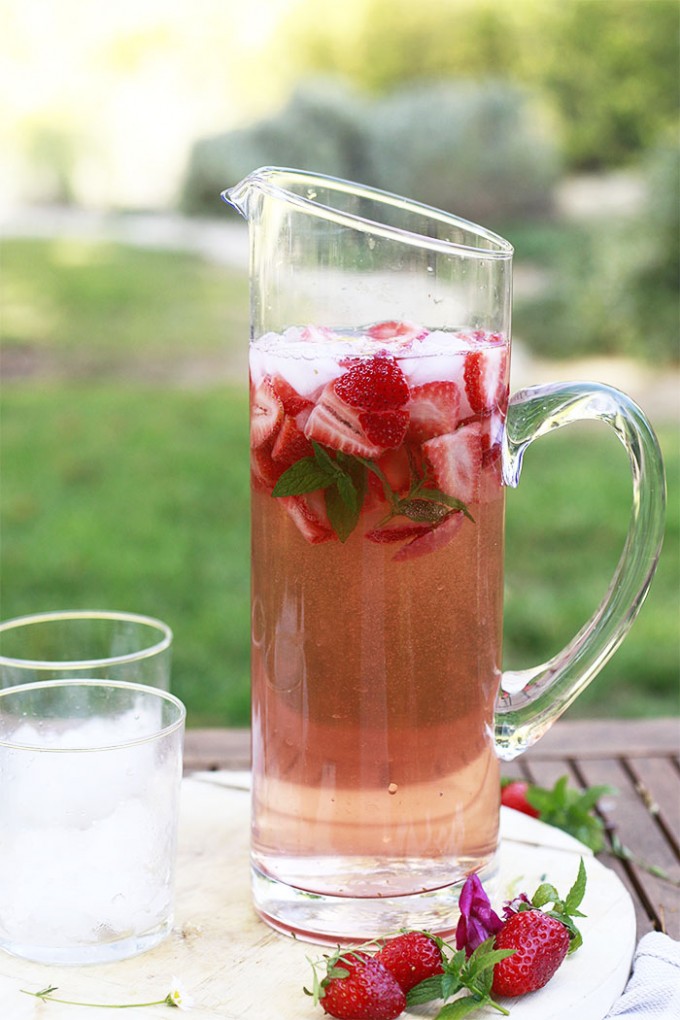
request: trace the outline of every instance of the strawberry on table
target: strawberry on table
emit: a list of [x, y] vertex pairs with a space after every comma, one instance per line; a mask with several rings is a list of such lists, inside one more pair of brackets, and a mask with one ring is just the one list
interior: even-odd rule
[[394, 977], [403, 991], [408, 992], [418, 983], [443, 972], [442, 962], [443, 958], [441, 948], [432, 937], [421, 931], [410, 931], [388, 940], [380, 950], [376, 957]]
[[530, 804], [527, 799], [527, 791], [530, 785], [526, 782], [520, 781], [514, 781], [503, 786], [501, 792], [501, 804], [505, 806], [521, 812], [535, 818], [539, 818], [539, 811]]
[[569, 932], [562, 922], [537, 909], [529, 909], [512, 914], [496, 936], [494, 945], [496, 949], [513, 949], [515, 953], [495, 964], [492, 991], [496, 996], [517, 997], [540, 989], [552, 978], [568, 953], [570, 942]]
[[395, 978], [377, 958], [358, 952], [348, 954], [329, 961], [328, 975], [321, 983], [320, 1001], [325, 1013], [340, 1020], [395, 1020], [403, 1011], [406, 1005], [406, 997]]

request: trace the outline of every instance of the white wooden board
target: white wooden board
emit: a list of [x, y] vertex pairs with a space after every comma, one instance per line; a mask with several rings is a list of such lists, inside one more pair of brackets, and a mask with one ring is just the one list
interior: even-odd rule
[[[211, 773], [186, 779], [183, 784], [175, 927], [166, 942], [142, 956], [114, 964], [69, 969], [30, 963], [0, 952], [0, 1017], [4, 1020], [110, 1020], [115, 1015], [151, 1020], [181, 1014], [170, 1007], [141, 1008], [116, 1015], [110, 1010], [44, 1003], [21, 993], [20, 988], [36, 991], [53, 984], [63, 998], [103, 1003], [126, 1003], [162, 999], [171, 988], [173, 977], [179, 979], [194, 1001], [190, 1015], [201, 1020], [321, 1020], [326, 1014], [301, 992], [311, 977], [306, 957], [321, 955], [314, 947], [277, 934], [257, 918], [250, 903], [248, 854], [249, 804], [246, 774]], [[582, 908], [588, 916], [581, 924], [585, 946], [566, 961], [547, 987], [523, 999], [506, 1001], [514, 1020], [601, 1020], [626, 984], [635, 944], [635, 917], [632, 901], [617, 876], [592, 857], [591, 852], [567, 835], [517, 812], [502, 808], [502, 844], [500, 896], [504, 898], [525, 889], [530, 895], [545, 876], [565, 893], [577, 874], [579, 856], [585, 856], [589, 885]], [[410, 1012], [410, 1017], [431, 1018], [437, 1011], [436, 1003]], [[499, 1014], [486, 1009], [472, 1015], [486, 1019]]]

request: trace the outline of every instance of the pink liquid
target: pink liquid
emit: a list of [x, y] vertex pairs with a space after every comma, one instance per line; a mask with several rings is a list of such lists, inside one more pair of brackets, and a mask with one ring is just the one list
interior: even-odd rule
[[[432, 356], [418, 368], [417, 345], [393, 348], [413, 396], [403, 405], [415, 418], [416, 383], [450, 381], [460, 387], [460, 423], [450, 419], [445, 427], [471, 436], [474, 477], [463, 481], [469, 518], [445, 507], [446, 521], [409, 537], [396, 541], [373, 541], [365, 536], [383, 530], [391, 508], [377, 479], [371, 478], [357, 525], [344, 543], [330, 531], [321, 493], [304, 496], [313, 523], [271, 493], [270, 477], [263, 481], [262, 459], [274, 440], [268, 437], [255, 461], [252, 502], [253, 865], [256, 872], [292, 888], [325, 897], [374, 898], [407, 897], [453, 885], [491, 862], [498, 843], [499, 773], [493, 742], [493, 713], [500, 675], [504, 501], [496, 442], [507, 396], [507, 351], [497, 337], [491, 345], [459, 338], [450, 357]], [[283, 372], [303, 399], [320, 402], [325, 373], [343, 375], [331, 342], [313, 346], [302, 363], [297, 345], [288, 355], [284, 337], [280, 347], [253, 362], [253, 385]], [[469, 349], [502, 361], [495, 405], [476, 415], [466, 399], [464, 365]], [[403, 496], [408, 485], [399, 451], [407, 445], [423, 471], [430, 449], [422, 431], [410, 424], [402, 442], [382, 464], [395, 457]], [[412, 519], [397, 514], [386, 527], [414, 527]], [[279, 917], [279, 926], [304, 930], [310, 925]], [[276, 913], [270, 906], [259, 904], [263, 914]]]

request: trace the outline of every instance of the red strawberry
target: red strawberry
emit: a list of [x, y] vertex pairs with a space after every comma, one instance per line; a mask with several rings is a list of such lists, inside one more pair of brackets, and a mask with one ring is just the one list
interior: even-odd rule
[[397, 552], [393, 558], [395, 562], [400, 562], [421, 557], [444, 547], [450, 543], [464, 523], [464, 516], [462, 512], [453, 512], [434, 528], [429, 527], [426, 532], [415, 537]]
[[346, 403], [336, 393], [334, 381], [325, 386], [304, 427], [305, 436], [333, 449], [356, 455], [372, 458], [380, 456], [384, 451], [382, 447], [371, 442], [366, 435], [360, 423], [360, 412]]
[[273, 461], [286, 467], [291, 465], [301, 458], [313, 455], [313, 448], [311, 443], [299, 426], [298, 421], [300, 417], [308, 417], [307, 411], [303, 410], [297, 420], [289, 415], [285, 415], [273, 445], [271, 455]]
[[396, 410], [404, 406], [409, 398], [409, 388], [404, 375], [394, 359], [384, 356], [376, 356], [368, 360], [364, 360], [354, 365], [334, 382], [335, 393], [349, 406], [364, 411], [379, 411]]
[[256, 449], [251, 450], [250, 458], [251, 462], [251, 469], [254, 477], [260, 484], [260, 486], [270, 492], [285, 469], [285, 464], [275, 464], [272, 459], [270, 445], [267, 444]]
[[408, 524], [403, 523], [404, 518], [400, 518], [398, 523], [394, 521], [383, 527], [368, 531], [365, 536], [370, 541], [377, 544], [381, 544], [394, 543], [411, 539], [431, 530], [431, 524], [415, 522]]
[[413, 323], [391, 320], [377, 323], [369, 327], [367, 332], [370, 337], [375, 340], [388, 340], [397, 338], [404, 340], [420, 338], [428, 334], [426, 330]]
[[528, 801], [526, 795], [529, 783], [520, 781], [514, 781], [504, 786], [501, 791], [501, 804], [505, 806], [524, 813], [535, 818], [539, 818], [539, 811], [534, 808]]
[[431, 937], [419, 931], [411, 931], [387, 941], [375, 957], [394, 977], [403, 991], [407, 992], [417, 984], [430, 977], [443, 973], [441, 949]]
[[323, 493], [315, 492], [302, 495], [278, 498], [278, 502], [284, 507], [306, 541], [311, 544], [317, 544], [334, 539], [336, 536], [328, 520], [323, 501]]
[[566, 956], [569, 946], [569, 933], [564, 924], [538, 909], [516, 912], [506, 921], [495, 939], [495, 949], [515, 949], [514, 954], [495, 964], [492, 991], [494, 995], [515, 997], [529, 993], [541, 988], [552, 978]]
[[[401, 446], [397, 449], [387, 451], [376, 462], [377, 466], [384, 475], [389, 485], [394, 492], [401, 493], [408, 491], [411, 476], [410, 471], [409, 455], [405, 446]], [[369, 484], [373, 479], [379, 484], [381, 495], [383, 492], [382, 483], [372, 470], [369, 474]]]
[[411, 398], [408, 408], [410, 415], [409, 435], [421, 442], [443, 434], [453, 432], [459, 423], [460, 393], [458, 386], [453, 381], [434, 381], [415, 387], [411, 391]]
[[311, 409], [313, 402], [306, 398], [301, 397], [294, 388], [287, 380], [280, 376], [274, 376], [271, 380], [272, 387], [276, 395], [282, 403], [285, 413], [290, 416], [294, 417], [301, 411], [307, 408]]
[[506, 373], [506, 349], [498, 346], [470, 351], [465, 357], [464, 374], [465, 390], [471, 410], [476, 414], [487, 414], [497, 407], [499, 403], [504, 403], [504, 396], [507, 392]]
[[409, 421], [409, 413], [403, 410], [394, 410], [381, 412], [364, 412], [359, 415], [359, 421], [367, 438], [372, 442], [386, 449], [393, 449], [400, 446], [405, 436]]
[[435, 483], [441, 491], [466, 503], [473, 502], [477, 493], [482, 460], [481, 429], [480, 423], [473, 423], [462, 427], [453, 433], [440, 436], [423, 443], [422, 449], [431, 466]]
[[275, 435], [282, 421], [284, 410], [282, 402], [276, 394], [269, 376], [265, 376], [254, 390], [251, 397], [250, 420], [250, 441], [251, 449], [257, 449], [262, 446]]
[[340, 1020], [395, 1020], [406, 1007], [406, 996], [393, 976], [377, 958], [358, 953], [341, 957], [334, 966], [350, 972], [347, 976], [333, 977], [323, 981], [324, 994], [320, 1004], [326, 1013]]

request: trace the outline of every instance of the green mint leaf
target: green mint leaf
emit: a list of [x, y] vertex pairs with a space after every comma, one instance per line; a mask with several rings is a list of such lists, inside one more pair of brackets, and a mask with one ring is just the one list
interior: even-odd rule
[[413, 987], [406, 995], [406, 1002], [408, 1007], [419, 1005], [429, 1002], [435, 999], [440, 999], [445, 997], [442, 991], [442, 981], [443, 975], [436, 975], [422, 981]]
[[543, 883], [538, 888], [532, 897], [532, 903], [534, 907], [540, 908], [544, 906], [548, 903], [555, 903], [559, 901], [559, 894], [556, 888], [552, 885], [548, 883]]
[[312, 441], [314, 453], [314, 457], [320, 469], [326, 472], [330, 478], [335, 478], [339, 474], [341, 470], [338, 464], [319, 443]]
[[385, 498], [388, 503], [393, 505], [397, 501], [397, 497], [390, 485], [386, 477], [380, 468], [372, 460], [358, 456], [355, 459], [378, 477], [382, 485]]
[[357, 525], [361, 508], [357, 499], [353, 508], [349, 506], [342, 494], [338, 484], [333, 484], [325, 490], [325, 506], [331, 526], [342, 543], [346, 541]]
[[397, 501], [393, 508], [391, 516], [404, 516], [416, 522], [438, 524], [451, 513], [450, 509], [438, 502], [416, 497], [401, 499]]
[[[492, 948], [487, 950], [475, 959], [474, 952], [469, 959], [464, 977], [467, 979], [467, 973], [471, 978], [475, 978], [481, 974], [487, 972], [492, 973], [493, 967], [502, 960], [514, 954], [517, 951], [513, 949], [503, 949], [497, 950]], [[490, 943], [493, 947], [493, 939], [490, 939], [481, 945], [485, 946]]]
[[307, 457], [297, 461], [280, 476], [272, 491], [273, 497], [282, 497], [298, 495], [325, 488], [334, 482], [334, 476], [320, 467], [315, 458]]
[[443, 1006], [439, 1012], [435, 1016], [434, 1020], [459, 1020], [486, 1004], [484, 1001], [473, 995], [467, 995]]
[[579, 868], [576, 880], [570, 889], [564, 902], [564, 907], [567, 914], [574, 915], [581, 904], [586, 890], [587, 880], [587, 876], [583, 858], [580, 858]]
[[604, 826], [601, 819], [592, 812], [599, 798], [605, 793], [614, 793], [613, 788], [606, 786], [591, 787], [584, 791], [568, 789], [568, 776], [562, 776], [551, 790], [530, 786], [527, 791], [527, 800], [539, 813], [541, 820], [571, 834], [586, 845], [596, 853], [604, 848]]
[[446, 971], [441, 977], [441, 998], [446, 999], [457, 993], [463, 986], [460, 976], [452, 971]]
[[358, 492], [352, 478], [346, 474], [340, 474], [336, 481], [338, 493], [345, 505], [348, 511], [352, 514], [357, 514], [360, 508]]
[[462, 511], [474, 524], [474, 519], [467, 506], [464, 502], [437, 489], [428, 488], [426, 489], [420, 489], [417, 494], [417, 498], [432, 501], [436, 503], [441, 504], [451, 509]]

